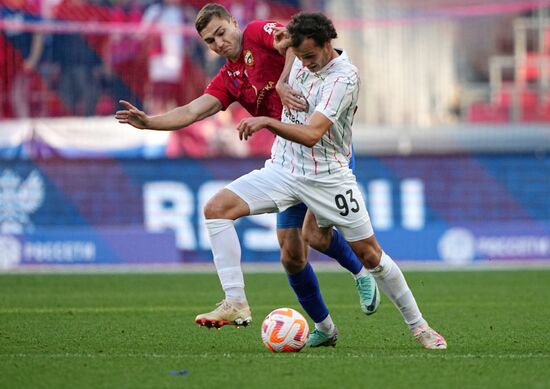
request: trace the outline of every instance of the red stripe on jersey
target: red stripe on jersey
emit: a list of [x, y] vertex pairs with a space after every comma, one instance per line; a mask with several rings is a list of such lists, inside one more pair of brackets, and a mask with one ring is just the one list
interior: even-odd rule
[[334, 156], [336, 160], [340, 166], [341, 167], [343, 166], [341, 161], [338, 159], [337, 154], [335, 149], [334, 151]]
[[333, 91], [334, 91], [335, 87], [336, 84], [341, 77], [338, 77], [334, 82], [333, 87], [330, 93], [329, 97], [325, 106], [324, 109], [326, 109], [331, 99]]
[[314, 83], [311, 83], [310, 89], [309, 89], [307, 97], [306, 95], [306, 100], [308, 99], [311, 93], [313, 86]]

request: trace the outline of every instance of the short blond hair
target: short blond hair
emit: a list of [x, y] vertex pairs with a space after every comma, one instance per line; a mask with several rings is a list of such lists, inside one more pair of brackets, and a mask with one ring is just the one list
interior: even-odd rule
[[200, 34], [202, 31], [210, 22], [214, 17], [217, 17], [224, 20], [231, 21], [232, 16], [229, 12], [223, 5], [216, 3], [209, 3], [204, 6], [201, 9], [198, 13], [195, 20], [195, 26], [198, 33]]

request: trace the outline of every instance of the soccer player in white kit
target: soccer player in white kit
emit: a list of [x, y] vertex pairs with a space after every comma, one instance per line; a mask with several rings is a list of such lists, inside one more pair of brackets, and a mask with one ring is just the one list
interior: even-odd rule
[[[360, 82], [356, 68], [345, 53], [334, 49], [331, 42], [337, 35], [331, 21], [320, 13], [302, 13], [294, 16], [287, 27], [291, 46], [296, 56], [288, 81], [290, 86], [306, 97], [308, 108], [304, 113], [284, 108], [281, 121], [267, 117], [244, 118], [238, 127], [241, 139], [246, 139], [265, 127], [277, 135], [272, 150], [272, 158], [266, 161], [264, 168], [252, 172], [234, 181], [212, 198], [205, 208], [205, 216], [220, 281], [225, 291], [229, 286], [235, 292], [241, 290], [244, 298], [244, 282], [240, 262], [240, 244], [232, 222], [243, 216], [282, 211], [300, 202], [305, 203], [315, 216], [321, 228], [338, 228], [362, 262], [374, 276], [379, 286], [400, 311], [413, 336], [427, 349], [447, 349], [446, 340], [428, 325], [423, 317], [399, 267], [381, 248], [376, 240], [365, 204], [354, 175], [348, 166], [352, 142], [352, 122], [357, 106]], [[328, 338], [338, 335], [334, 327], [333, 333], [311, 334]]]

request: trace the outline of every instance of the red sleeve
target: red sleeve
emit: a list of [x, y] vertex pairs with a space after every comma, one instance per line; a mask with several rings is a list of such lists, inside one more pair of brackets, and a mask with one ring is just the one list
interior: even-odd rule
[[235, 99], [229, 92], [226, 87], [224, 79], [222, 75], [224, 69], [223, 67], [214, 78], [208, 85], [203, 93], [211, 95], [217, 98], [222, 104], [225, 110], [229, 105], [235, 101]]
[[260, 20], [255, 20], [250, 22], [245, 29], [245, 33], [247, 33], [250, 39], [269, 49], [275, 50], [273, 46], [274, 42], [273, 29], [275, 27], [284, 27], [283, 25], [277, 22], [272, 21]]

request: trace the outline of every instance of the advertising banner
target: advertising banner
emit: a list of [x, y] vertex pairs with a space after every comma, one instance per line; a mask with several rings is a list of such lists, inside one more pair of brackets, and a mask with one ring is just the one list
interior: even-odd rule
[[31, 233], [10, 235], [6, 234], [0, 235], [0, 269], [9, 269], [18, 266], [25, 267], [31, 265], [47, 266], [52, 265], [116, 265], [172, 264], [180, 262], [180, 257], [175, 245], [175, 238], [173, 232], [150, 233], [141, 229], [123, 228], [100, 228], [96, 229], [82, 228], [52, 228]]
[[[16, 265], [50, 264], [55, 265], [79, 264], [210, 263], [212, 257], [202, 211], [207, 201], [230, 181], [263, 165], [264, 160], [220, 158], [199, 160], [189, 159], [103, 159], [93, 160], [50, 159], [35, 161], [0, 161], [0, 262], [4, 268]], [[385, 249], [396, 259], [461, 265], [484, 261], [550, 261], [550, 164], [546, 157], [526, 155], [479, 155], [471, 156], [357, 157], [356, 175], [362, 189], [376, 234]], [[277, 262], [279, 258], [275, 215], [260, 215], [237, 220], [236, 227], [241, 241], [243, 262]], [[320, 253], [312, 252], [312, 258], [325, 258]]]

